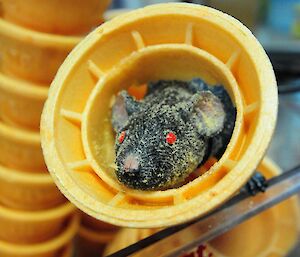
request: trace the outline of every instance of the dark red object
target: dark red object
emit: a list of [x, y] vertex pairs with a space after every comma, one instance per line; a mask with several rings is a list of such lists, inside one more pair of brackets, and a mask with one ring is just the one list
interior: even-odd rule
[[124, 131], [122, 131], [119, 136], [118, 140], [120, 144], [124, 141], [126, 134], [126, 132]]
[[174, 144], [177, 138], [175, 134], [173, 132], [169, 132], [166, 136], [166, 142], [169, 144]]
[[197, 251], [196, 251], [198, 255], [198, 257], [203, 257], [204, 255], [204, 254], [206, 247], [205, 245], [200, 245], [197, 249]]

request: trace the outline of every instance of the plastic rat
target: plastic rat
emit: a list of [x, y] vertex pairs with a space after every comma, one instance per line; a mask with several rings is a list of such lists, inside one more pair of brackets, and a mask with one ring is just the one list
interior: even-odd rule
[[149, 83], [147, 93], [143, 100], [137, 101], [125, 91], [121, 91], [116, 97], [112, 110], [112, 122], [116, 135], [116, 174], [119, 181], [130, 188], [144, 190], [160, 190], [175, 187], [181, 183], [200, 165], [207, 160], [210, 155], [220, 158], [230, 140], [234, 126], [236, 115], [236, 110], [227, 92], [222, 85], [209, 86], [200, 79], [194, 79], [190, 81], [163, 80]]

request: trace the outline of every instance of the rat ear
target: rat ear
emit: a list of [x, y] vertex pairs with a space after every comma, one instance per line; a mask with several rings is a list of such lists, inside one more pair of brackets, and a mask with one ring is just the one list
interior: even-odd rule
[[120, 131], [126, 124], [131, 114], [139, 110], [139, 104], [141, 104], [137, 101], [124, 90], [121, 90], [116, 97], [112, 107], [112, 121], [113, 127], [115, 131]]
[[204, 136], [210, 137], [218, 133], [223, 129], [226, 115], [224, 109], [223, 105], [220, 99], [211, 92], [209, 91], [202, 91], [192, 96], [190, 108], [194, 116], [195, 124], [200, 134]]

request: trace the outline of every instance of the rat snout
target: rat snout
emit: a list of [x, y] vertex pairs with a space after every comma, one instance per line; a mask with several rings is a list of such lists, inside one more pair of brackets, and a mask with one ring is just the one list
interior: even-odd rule
[[133, 154], [131, 153], [126, 157], [124, 161], [123, 166], [125, 172], [133, 172], [138, 171], [140, 167], [139, 156], [137, 154]]
[[162, 178], [162, 173], [156, 172], [158, 169], [155, 165], [154, 169], [151, 163], [154, 161], [148, 157], [142, 156], [135, 152], [134, 153], [130, 152], [121, 159], [117, 159], [117, 163], [118, 169], [116, 170], [117, 178], [123, 184], [130, 188], [140, 190], [152, 190], [158, 188]]

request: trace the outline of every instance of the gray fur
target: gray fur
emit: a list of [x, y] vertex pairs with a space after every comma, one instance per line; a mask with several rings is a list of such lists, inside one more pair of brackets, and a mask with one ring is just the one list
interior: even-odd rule
[[[112, 123], [116, 133], [116, 163], [117, 167], [116, 174], [119, 181], [130, 188], [145, 190], [160, 190], [175, 187], [181, 183], [202, 163], [207, 159], [211, 151], [211, 139], [223, 134], [224, 126], [227, 116], [221, 99], [210, 90], [196, 87], [197, 79], [189, 82], [177, 81], [160, 81], [148, 84], [148, 92], [143, 100], [137, 101], [122, 90], [118, 95], [112, 109]], [[177, 135], [177, 141], [173, 144], [166, 143], [166, 136], [169, 131]], [[126, 134], [124, 141], [119, 144], [118, 137], [123, 130]], [[130, 169], [129, 159], [135, 163], [134, 169]], [[198, 84], [203, 83], [199, 79]]]

